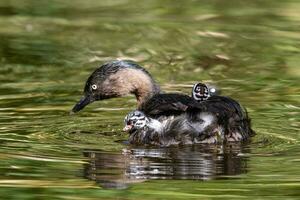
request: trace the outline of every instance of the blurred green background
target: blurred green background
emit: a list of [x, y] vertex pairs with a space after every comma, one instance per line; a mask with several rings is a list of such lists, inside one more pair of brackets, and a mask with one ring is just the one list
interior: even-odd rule
[[[101, 0], [72, 1], [54, 0], [0, 0], [0, 198], [5, 199], [197, 199], [299, 199], [300, 193], [299, 148], [300, 90], [300, 2], [295, 0], [279, 1], [246, 0], [242, 1], [202, 0], [175, 1]], [[160, 149], [132, 148], [122, 142], [128, 137], [121, 131], [124, 115], [135, 108], [135, 98], [128, 97], [93, 103], [80, 113], [70, 117], [69, 112], [81, 95], [84, 83], [91, 72], [103, 63], [115, 59], [132, 59], [150, 71], [166, 92], [182, 92], [189, 94], [193, 83], [197, 81], [208, 82], [220, 88], [223, 94], [239, 100], [249, 111], [257, 135], [250, 144], [236, 147], [230, 146], [167, 148]], [[124, 149], [133, 151], [133, 155], [124, 154]]]

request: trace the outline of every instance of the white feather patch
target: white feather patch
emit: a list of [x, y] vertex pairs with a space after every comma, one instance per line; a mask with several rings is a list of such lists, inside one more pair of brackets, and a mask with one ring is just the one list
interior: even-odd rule
[[148, 125], [148, 127], [149, 127], [155, 130], [155, 132], [161, 133], [163, 129], [163, 127], [164, 127], [162, 123], [155, 119], [151, 119]]
[[205, 128], [214, 122], [215, 118], [213, 115], [205, 112], [203, 113], [201, 113], [199, 117], [203, 120], [203, 125], [202, 123], [203, 129]]

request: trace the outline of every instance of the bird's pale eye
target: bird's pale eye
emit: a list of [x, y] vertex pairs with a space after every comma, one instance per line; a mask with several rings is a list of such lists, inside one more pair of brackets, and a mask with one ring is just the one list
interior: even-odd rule
[[97, 89], [97, 85], [95, 84], [94, 84], [91, 86], [93, 90], [96, 90]]

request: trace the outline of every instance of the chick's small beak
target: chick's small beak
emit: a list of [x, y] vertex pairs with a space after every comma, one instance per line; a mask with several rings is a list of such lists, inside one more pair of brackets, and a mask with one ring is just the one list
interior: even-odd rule
[[127, 131], [126, 132], [132, 129], [133, 125], [125, 125], [125, 128], [124, 126], [123, 131]]
[[81, 110], [87, 105], [93, 102], [95, 100], [90, 96], [83, 96], [80, 100], [72, 109], [71, 114], [75, 113]]

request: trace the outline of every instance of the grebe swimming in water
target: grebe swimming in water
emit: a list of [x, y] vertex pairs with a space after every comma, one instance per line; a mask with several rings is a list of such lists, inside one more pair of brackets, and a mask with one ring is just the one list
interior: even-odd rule
[[229, 97], [217, 96], [212, 96], [199, 103], [197, 100], [187, 95], [172, 93], [162, 93], [159, 86], [145, 69], [130, 61], [112, 61], [101, 66], [92, 73], [86, 82], [84, 89], [84, 95], [80, 101], [73, 107], [72, 112], [77, 112], [84, 108], [87, 105], [95, 101], [124, 96], [130, 94], [135, 94], [137, 101], [137, 110], [142, 111], [145, 116], [158, 120], [160, 122], [170, 119], [184, 116], [187, 120], [191, 120], [195, 126], [199, 120], [201, 123], [203, 121], [200, 116], [204, 113], [211, 113], [216, 119], [216, 127], [224, 127], [224, 139], [230, 141], [239, 141], [246, 140], [254, 134], [250, 126], [250, 121], [247, 115], [240, 114], [244, 112], [238, 103]]

